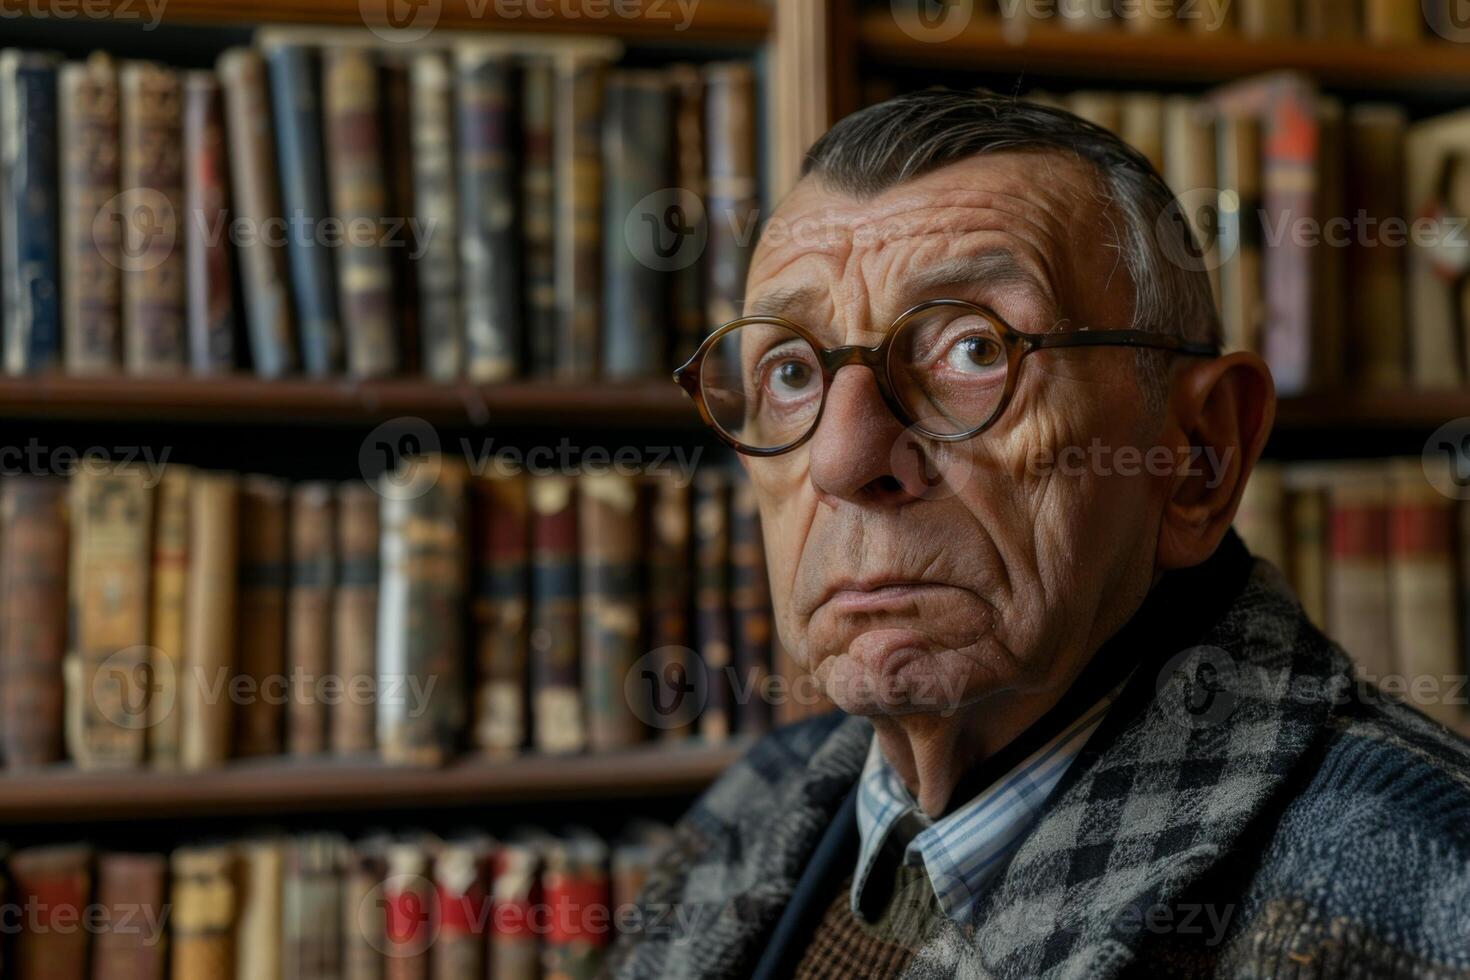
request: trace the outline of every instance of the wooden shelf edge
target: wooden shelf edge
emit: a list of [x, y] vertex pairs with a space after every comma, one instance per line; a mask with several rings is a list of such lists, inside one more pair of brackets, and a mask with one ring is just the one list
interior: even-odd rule
[[1300, 432], [1342, 429], [1400, 430], [1409, 433], [1430, 433], [1452, 419], [1470, 416], [1470, 390], [1422, 391], [1384, 391], [1325, 392], [1279, 399], [1275, 430], [1279, 432]]
[[1470, 82], [1470, 45], [1426, 42], [1413, 45], [1376, 45], [1365, 42], [1331, 42], [1296, 38], [1286, 40], [1250, 39], [1235, 35], [1199, 35], [1178, 31], [1160, 34], [1078, 32], [1046, 25], [1019, 40], [1008, 35], [999, 21], [979, 17], [955, 38], [933, 43], [915, 38], [886, 11], [864, 14], [858, 28], [859, 43], [867, 54], [881, 60], [914, 66], [970, 67], [982, 71], [1020, 69], [1094, 78], [1105, 76], [1216, 81], [1272, 70], [1299, 69], [1325, 82], [1361, 87], [1383, 85], [1433, 88]]
[[684, 795], [703, 789], [750, 747], [748, 738], [717, 745], [647, 746], [611, 753], [555, 757], [527, 756], [500, 762], [466, 757], [439, 769], [391, 767], [372, 760], [235, 762], [218, 769], [190, 773], [157, 771], [81, 772], [71, 767], [0, 774], [0, 825], [51, 822], [80, 823], [136, 818], [269, 815], [306, 812], [337, 812], [364, 809], [411, 809], [435, 806]]

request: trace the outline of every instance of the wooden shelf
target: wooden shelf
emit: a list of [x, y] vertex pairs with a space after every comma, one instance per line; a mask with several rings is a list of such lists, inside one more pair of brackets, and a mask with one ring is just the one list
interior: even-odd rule
[[1248, 39], [1228, 34], [1197, 35], [1186, 32], [1146, 35], [1123, 32], [1074, 32], [1052, 26], [1037, 28], [1021, 41], [1007, 35], [997, 20], [978, 17], [957, 37], [937, 44], [913, 38], [886, 10], [863, 15], [858, 27], [858, 40], [865, 54], [881, 61], [918, 67], [972, 68], [977, 71], [1023, 71], [1098, 79], [1216, 82], [1270, 70], [1299, 69], [1325, 83], [1356, 88], [1440, 89], [1470, 85], [1470, 45], [1428, 41], [1414, 45], [1381, 46], [1360, 42]]
[[[404, 27], [428, 26], [435, 7], [440, 8], [431, 26], [442, 30], [529, 31], [594, 34], [628, 39], [685, 42], [759, 43], [767, 37], [771, 19], [770, 7], [758, 0], [693, 0], [654, 0], [431, 0], [420, 5], [402, 3]], [[161, 20], [170, 24], [306, 24], [364, 28], [366, 16], [381, 17], [375, 24], [390, 24], [385, 12], [400, 0], [167, 0]], [[93, 0], [86, 9], [105, 7], [109, 15], [122, 23], [152, 16], [139, 0]], [[44, 16], [55, 6], [58, 19], [69, 11], [74, 18], [76, 4], [59, 0], [32, 0], [31, 9]]]
[[522, 382], [491, 385], [443, 384], [411, 379], [371, 381], [290, 379], [266, 380], [250, 377], [72, 377], [58, 375], [0, 379], [0, 418], [132, 420], [259, 424], [372, 423], [402, 416], [415, 416], [436, 423], [473, 425], [510, 424], [645, 425], [696, 429], [701, 423], [694, 405], [672, 381], [622, 383]]
[[648, 746], [611, 754], [554, 757], [526, 757], [504, 761], [463, 759], [441, 769], [387, 767], [378, 762], [277, 760], [233, 763], [220, 769], [188, 773], [147, 771], [80, 772], [71, 768], [0, 774], [0, 824], [55, 822], [76, 823], [165, 817], [278, 815], [287, 813], [429, 808], [439, 806], [685, 795], [703, 789], [750, 746], [744, 739], [717, 746]]
[[1283, 399], [1278, 404], [1276, 430], [1288, 432], [1307, 432], [1327, 430], [1397, 430], [1407, 433], [1430, 433], [1450, 420], [1470, 415], [1470, 390], [1446, 391], [1365, 391], [1341, 393], [1323, 393]]

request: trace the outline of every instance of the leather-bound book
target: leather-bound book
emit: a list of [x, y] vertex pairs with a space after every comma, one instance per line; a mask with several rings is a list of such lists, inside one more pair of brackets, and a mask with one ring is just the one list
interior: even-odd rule
[[234, 926], [236, 911], [235, 874], [236, 852], [231, 844], [177, 848], [172, 855], [171, 980], [231, 980], [235, 963]]
[[730, 512], [730, 602], [737, 701], [736, 714], [741, 734], [760, 734], [770, 729], [771, 719], [767, 688], [771, 670], [773, 625], [770, 594], [760, 520], [754, 489], [743, 473], [737, 473], [733, 481]]
[[759, 209], [756, 155], [755, 87], [754, 70], [747, 62], [714, 63], [705, 68], [707, 165], [708, 169], [708, 224], [706, 304], [707, 326], [711, 329], [741, 315], [747, 267], [758, 229]]
[[653, 70], [622, 70], [609, 73], [605, 93], [604, 116], [604, 160], [602, 372], [608, 378], [645, 378], [661, 373], [665, 365], [670, 292], [666, 273], [676, 268], [685, 231], [667, 228], [667, 204], [649, 208], [657, 193], [670, 187], [673, 177], [673, 95], [666, 73]]
[[397, 372], [398, 358], [392, 271], [387, 249], [383, 246], [384, 219], [387, 215], [387, 190], [382, 158], [381, 109], [375, 54], [366, 48], [329, 46], [322, 55], [323, 112], [332, 214], [349, 230], [337, 255], [337, 284], [349, 375], [360, 378], [385, 376]]
[[185, 250], [188, 346], [190, 367], [195, 374], [229, 374], [236, 364], [232, 249], [228, 233], [230, 192], [220, 83], [213, 71], [188, 71], [183, 78], [184, 199], [186, 220], [180, 223]]
[[1356, 39], [1362, 35], [1362, 25], [1358, 10], [1358, 0], [1303, 0], [1301, 28], [1303, 36], [1314, 39], [1340, 41]]
[[342, 328], [337, 297], [333, 250], [316, 241], [314, 231], [329, 214], [323, 142], [323, 115], [320, 101], [318, 56], [314, 50], [302, 45], [282, 43], [266, 49], [284, 214], [292, 217], [287, 229], [299, 228], [289, 235], [288, 254], [289, 276], [303, 368], [309, 375], [324, 376], [340, 370], [342, 363]]
[[492, 861], [493, 881], [491, 889], [492, 907], [488, 956], [491, 976], [499, 980], [541, 980], [539, 938], [534, 925], [534, 911], [542, 899], [539, 877], [541, 857], [538, 847], [523, 834], [515, 839], [502, 843], [495, 849]]
[[10, 938], [7, 975], [18, 980], [51, 980], [86, 977], [91, 934], [78, 926], [92, 895], [92, 849], [83, 843], [25, 848], [12, 853], [8, 859], [9, 885], [7, 899], [20, 909], [33, 910], [15, 919], [18, 927]]
[[520, 81], [520, 189], [527, 371], [536, 377], [553, 375], [557, 361], [558, 335], [556, 284], [556, 257], [555, 118], [558, 108], [555, 71], [552, 61], [544, 56], [531, 56], [522, 63]]
[[335, 511], [333, 485], [311, 481], [294, 486], [291, 493], [289, 525], [289, 582], [287, 624], [287, 667], [291, 680], [286, 714], [287, 750], [291, 755], [312, 755], [327, 752], [329, 745], [329, 708], [317, 695], [321, 681], [330, 672], [333, 647], [332, 599], [336, 578]]
[[1376, 463], [1343, 464], [1332, 478], [1328, 492], [1327, 630], [1353, 658], [1361, 675], [1374, 682], [1397, 672], [1391, 616], [1392, 604], [1389, 577], [1388, 527], [1388, 493], [1385, 475]]
[[503, 52], [467, 46], [456, 51], [457, 136], [459, 177], [461, 289], [464, 306], [467, 376], [474, 381], [500, 381], [514, 376], [519, 371], [521, 343], [519, 249], [515, 228], [517, 190], [511, 127], [513, 87], [510, 62]]
[[236, 610], [238, 543], [239, 479], [234, 473], [197, 471], [190, 487], [189, 568], [185, 638], [185, 675], [180, 687], [181, 729], [180, 747], [182, 767], [191, 771], [219, 766], [230, 756], [234, 700], [211, 693], [234, 681], [236, 660]]
[[[697, 241], [707, 234], [704, 202], [706, 190], [704, 103], [703, 79], [698, 67], [682, 62], [667, 69], [675, 96], [674, 116], [675, 186], [686, 191], [677, 210], [669, 217]], [[702, 255], [682, 263], [674, 270], [670, 304], [670, 318], [673, 325], [669, 368], [677, 367], [693, 355], [706, 331], [704, 296], [705, 269]]]
[[556, 209], [556, 297], [559, 324], [556, 374], [563, 379], [587, 379], [595, 376], [600, 360], [600, 331], [602, 276], [602, 162], [601, 137], [605, 68], [602, 60], [573, 52], [561, 52], [556, 59], [556, 96], [558, 110], [554, 118]]
[[645, 732], [643, 721], [633, 712], [625, 693], [625, 681], [641, 652], [642, 626], [640, 580], [640, 537], [638, 485], [634, 477], [609, 473], [583, 476], [578, 483], [581, 598], [582, 687], [589, 749], [606, 752], [641, 742]]
[[537, 477], [530, 484], [531, 534], [531, 691], [534, 747], [544, 753], [580, 752], [588, 744], [579, 683], [579, 634], [578, 535], [575, 484], [571, 477], [551, 475]]
[[1164, 164], [1162, 174], [1178, 200], [1179, 214], [1193, 234], [1193, 241], [1180, 256], [1184, 267], [1207, 272], [1218, 305], [1220, 292], [1218, 252], [1218, 216], [1219, 202], [1216, 150], [1216, 124], [1214, 112], [1208, 104], [1193, 96], [1170, 96], [1165, 99], [1163, 116]]
[[[1403, 388], [1407, 383], [1408, 367], [1404, 249], [1356, 239], [1346, 253], [1348, 273], [1343, 281], [1348, 290], [1346, 368], [1352, 384], [1387, 389]], [[1404, 141], [1409, 120], [1403, 106], [1380, 103], [1363, 103], [1349, 108], [1346, 121], [1346, 164], [1347, 198], [1345, 215], [1355, 215], [1360, 211], [1380, 229], [1385, 220], [1404, 213]]]
[[96, 221], [98, 214], [120, 191], [118, 82], [115, 62], [106, 53], [96, 52], [85, 61], [63, 64], [58, 71], [58, 88], [61, 220], [60, 225], [61, 305], [65, 372], [72, 375], [113, 373], [121, 368], [121, 225], [113, 220]]
[[1331, 222], [1332, 231], [1327, 246], [1315, 248], [1311, 272], [1311, 312], [1309, 380], [1312, 385], [1329, 390], [1341, 390], [1346, 380], [1348, 317], [1345, 290], [1349, 235], [1338, 236], [1341, 224], [1332, 219], [1354, 220], [1355, 213], [1347, 209], [1346, 174], [1346, 130], [1344, 106], [1340, 98], [1319, 96], [1316, 107], [1319, 145], [1316, 163], [1317, 181], [1314, 212], [1324, 224]]
[[13, 50], [0, 51], [0, 304], [5, 372], [12, 374], [47, 372], [61, 366], [62, 340], [60, 300], [60, 253], [56, 230], [59, 194], [57, 178], [57, 58], [54, 54]]
[[378, 675], [382, 688], [377, 705], [378, 740], [382, 759], [392, 764], [439, 765], [451, 758], [464, 734], [467, 710], [463, 680], [466, 649], [464, 633], [468, 570], [468, 468], [451, 457], [406, 457], [394, 481], [397, 492], [386, 493], [381, 513], [381, 574], [378, 631]]
[[385, 858], [386, 839], [380, 836], [373, 836], [353, 843], [344, 851], [342, 879], [342, 980], [384, 980], [384, 956], [387, 949], [383, 889], [387, 873]]
[[[237, 673], [260, 695], [279, 693], [274, 686], [286, 677], [288, 566], [289, 547], [288, 534], [289, 491], [284, 481], [270, 476], [248, 475], [241, 479], [239, 507], [238, 622], [239, 632]], [[244, 757], [280, 755], [284, 752], [284, 706], [278, 696], [249, 697], [235, 708], [234, 754]]]
[[[1163, 97], [1157, 93], [1147, 92], [1126, 93], [1120, 100], [1120, 123], [1119, 136], [1148, 159], [1155, 169], [1161, 173], [1163, 169]], [[1150, 18], [1138, 18], [1145, 21]]]
[[[1389, 463], [1388, 549], [1392, 623], [1397, 671], [1409, 681], [1409, 698], [1416, 708], [1451, 728], [1465, 721], [1464, 709], [1455, 696], [1456, 677], [1462, 675], [1457, 597], [1455, 538], [1455, 504], [1425, 479], [1425, 462], [1418, 457]], [[1428, 679], [1429, 698], [1416, 695], [1415, 680]], [[1449, 461], [1441, 457], [1430, 465], [1448, 469]], [[1448, 478], [1437, 482], [1449, 486]]]
[[427, 237], [420, 241], [417, 268], [422, 373], [432, 380], [447, 381], [460, 377], [464, 369], [464, 322], [460, 299], [459, 206], [455, 175], [455, 145], [453, 72], [445, 52], [427, 51], [415, 54], [410, 64], [412, 166], [414, 212]]
[[1370, 43], [1390, 45], [1414, 45], [1423, 41], [1425, 22], [1425, 4], [1407, 3], [1402, 0], [1363, 0], [1363, 15], [1364, 35]]
[[1322, 464], [1298, 464], [1287, 467], [1283, 472], [1283, 483], [1286, 491], [1287, 557], [1286, 571], [1304, 611], [1312, 622], [1323, 626], [1327, 623], [1328, 533], [1327, 479], [1323, 475], [1329, 466]]
[[1216, 211], [1219, 223], [1219, 299], [1226, 350], [1260, 351], [1265, 313], [1261, 280], [1262, 244], [1261, 148], [1262, 128], [1258, 119], [1247, 112], [1233, 110], [1220, 112], [1218, 127], [1218, 173], [1219, 201]]
[[473, 570], [475, 643], [477, 672], [472, 742], [479, 749], [497, 756], [513, 755], [528, 742], [527, 681], [529, 641], [529, 509], [527, 480], [522, 474], [493, 474], [471, 482], [472, 522], [474, 537]]
[[1248, 38], [1261, 39], [1279, 39], [1292, 37], [1297, 31], [1297, 21], [1298, 4], [1276, 0], [1241, 0], [1237, 16], [1240, 32]]
[[1461, 386], [1470, 375], [1470, 282], [1464, 277], [1454, 248], [1445, 255], [1447, 242], [1459, 238], [1458, 220], [1470, 198], [1470, 166], [1466, 166], [1465, 153], [1470, 144], [1470, 111], [1463, 110], [1410, 124], [1404, 145], [1406, 199], [1403, 213], [1431, 222], [1429, 234], [1408, 235], [1408, 274], [1407, 287], [1411, 386], [1426, 389], [1445, 389]]
[[234, 975], [237, 980], [278, 980], [282, 977], [283, 879], [286, 844], [281, 838], [263, 837], [244, 840], [237, 845], [236, 890], [238, 914], [235, 925], [236, 942]]
[[486, 975], [486, 937], [490, 908], [487, 891], [491, 845], [488, 839], [476, 837], [445, 841], [434, 855], [434, 880], [439, 931], [431, 953], [432, 980], [457, 980], [462, 977], [481, 977]]
[[121, 201], [123, 265], [122, 290], [124, 365], [130, 375], [181, 374], [187, 363], [186, 332], [186, 291], [184, 181], [182, 129], [182, 84], [178, 71], [149, 62], [124, 62], [120, 68], [121, 184], [130, 194]]
[[[282, 202], [266, 66], [258, 50], [239, 48], [226, 51], [216, 63], [224, 94], [233, 216], [250, 227], [263, 229], [282, 219]], [[248, 342], [255, 374], [273, 379], [297, 370], [298, 363], [287, 278], [287, 252], [285, 242], [259, 235], [240, 242], [238, 250]]]
[[188, 674], [185, 629], [190, 548], [190, 500], [194, 469], [173, 464], [165, 470], [155, 490], [151, 566], [152, 581], [148, 627], [150, 633], [152, 688], [148, 703], [147, 754], [151, 766], [167, 769], [179, 767], [181, 725], [180, 694], [184, 684], [198, 685]]
[[692, 601], [691, 506], [689, 486], [682, 478], [665, 471], [657, 471], [649, 476], [649, 518], [646, 524], [648, 647], [655, 655], [650, 666], [654, 673], [650, 681], [645, 674], [633, 687], [641, 701], [635, 708], [656, 727], [663, 739], [680, 739], [692, 734], [700, 705], [697, 698], [688, 697], [688, 683], [699, 663], [690, 646], [694, 642], [689, 613]]
[[333, 673], [346, 696], [329, 708], [331, 720], [330, 743], [333, 754], [350, 755], [372, 752], [375, 745], [375, 710], [371, 699], [351, 693], [376, 687], [376, 659], [378, 594], [379, 496], [370, 485], [360, 480], [342, 483], [337, 489], [337, 574], [333, 602]]
[[[557, 839], [547, 851], [542, 876], [543, 899], [548, 911], [549, 923], [543, 946], [543, 980], [590, 980], [598, 975], [612, 937], [612, 918], [609, 911], [610, 889], [607, 868], [608, 855], [606, 843], [589, 834]], [[600, 914], [590, 911], [597, 907], [610, 914]]]
[[133, 768], [143, 764], [149, 695], [155, 673], [147, 653], [147, 633], [152, 498], [143, 469], [121, 464], [104, 471], [83, 467], [71, 477], [71, 513], [72, 525], [69, 583], [71, 638], [66, 667], [66, 741], [70, 757], [82, 769]]
[[166, 892], [168, 861], [162, 854], [110, 852], [98, 855], [96, 865], [97, 887], [95, 901], [102, 911], [102, 922], [94, 935], [91, 980], [162, 980], [167, 976], [168, 948], [165, 930], [170, 912]]
[[342, 865], [347, 843], [332, 833], [313, 833], [294, 838], [287, 844], [281, 906], [283, 926], [283, 980], [334, 980], [340, 976], [342, 967]]
[[52, 476], [12, 475], [0, 480], [0, 625], [0, 728], [4, 737], [0, 747], [6, 767], [19, 770], [57, 762], [63, 754], [63, 700], [62, 667], [66, 649], [66, 608], [68, 529], [65, 480]]
[[[384, 235], [392, 281], [393, 318], [397, 325], [398, 372], [418, 377], [423, 374], [419, 289], [420, 250], [439, 232], [424, 225], [414, 212], [414, 149], [412, 133], [415, 122], [410, 83], [409, 57], [405, 52], [389, 51], [383, 53], [379, 66], [382, 112], [382, 121], [379, 128], [384, 174], [387, 225]], [[401, 218], [402, 228], [394, 227]]]
[[696, 573], [695, 578], [695, 614], [697, 645], [705, 674], [707, 702], [699, 721], [699, 732], [706, 740], [718, 742], [730, 737], [732, 723], [731, 688], [728, 676], [733, 665], [730, 605], [730, 537], [729, 514], [730, 476], [720, 469], [704, 468], [695, 477], [694, 528]]
[[386, 849], [387, 873], [382, 889], [381, 904], [385, 918], [385, 980], [430, 980], [430, 952], [437, 952], [434, 928], [436, 924], [435, 892], [431, 869], [431, 838], [420, 836], [391, 843]]

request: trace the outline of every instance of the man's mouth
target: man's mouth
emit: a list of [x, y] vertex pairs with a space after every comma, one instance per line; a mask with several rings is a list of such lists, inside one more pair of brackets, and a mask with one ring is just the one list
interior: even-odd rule
[[917, 600], [928, 591], [950, 588], [937, 583], [905, 580], [871, 580], [867, 581], [848, 581], [836, 583], [830, 588], [821, 604], [839, 613], [871, 613], [904, 610], [912, 610]]

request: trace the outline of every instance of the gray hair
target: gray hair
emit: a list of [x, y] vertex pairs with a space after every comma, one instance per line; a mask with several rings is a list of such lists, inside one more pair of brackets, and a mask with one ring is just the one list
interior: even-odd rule
[[[1202, 254], [1166, 183], [1144, 156], [1111, 132], [1064, 110], [990, 93], [932, 89], [895, 98], [845, 117], [811, 147], [803, 164], [803, 175], [813, 175], [834, 190], [865, 198], [942, 167], [977, 155], [1015, 149], [1045, 149], [1069, 154], [1090, 163], [1117, 237], [1112, 246], [1119, 249], [1134, 289], [1132, 327], [1171, 334], [1193, 342], [1220, 344], [1223, 330], [1208, 276], [1199, 263], [1186, 258]], [[1161, 409], [1167, 390], [1166, 357], [1156, 351], [1139, 350], [1140, 386], [1151, 410]]]

